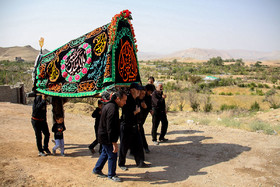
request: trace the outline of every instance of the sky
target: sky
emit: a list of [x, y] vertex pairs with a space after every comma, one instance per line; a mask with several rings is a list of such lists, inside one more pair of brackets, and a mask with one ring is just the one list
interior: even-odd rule
[[139, 52], [167, 54], [191, 48], [218, 49], [223, 50], [238, 49], [269, 52], [280, 50], [280, 0], [123, 0], [119, 1], [107, 0], [0, 0], [0, 47], [6, 47], [30, 45], [36, 49], [40, 49], [38, 41], [40, 37], [44, 37], [45, 41], [44, 49], [53, 50], [76, 38], [110, 22], [113, 16], [123, 10], [128, 9], [132, 12], [132, 22], [135, 32]]

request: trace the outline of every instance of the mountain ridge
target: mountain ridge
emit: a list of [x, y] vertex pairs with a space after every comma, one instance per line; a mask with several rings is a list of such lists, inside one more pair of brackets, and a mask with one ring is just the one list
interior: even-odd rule
[[[275, 60], [280, 61], [280, 51], [275, 51], [267, 52], [247, 50], [236, 49], [230, 50], [206, 49], [198, 48], [190, 48], [188, 49], [179, 51], [169, 54], [163, 55], [158, 53], [142, 52], [138, 52], [137, 55], [139, 60], [147, 61], [148, 60], [156, 60], [171, 61], [175, 59], [178, 61], [204, 61], [210, 59], [210, 58], [219, 56], [223, 59], [238, 59], [242, 58], [243, 60], [252, 61], [258, 61]], [[27, 46], [0, 47], [0, 60], [4, 60], [15, 61], [15, 57], [20, 57], [26, 61], [34, 61], [39, 53], [39, 50], [34, 49], [31, 45], [25, 45]], [[43, 49], [43, 54], [47, 54], [49, 52], [47, 49]]]
[[[19, 57], [25, 61], [31, 62], [35, 60], [40, 51], [35, 49], [31, 46], [29, 45], [25, 45], [27, 46], [22, 46], [4, 47], [0, 47], [0, 60], [4, 60], [15, 61], [15, 58], [18, 57]], [[45, 54], [49, 52], [47, 49], [45, 49], [42, 51], [44, 55]]]
[[156, 55], [152, 56], [150, 52], [149, 55], [145, 55], [145, 53], [141, 53], [139, 56], [138, 54], [139, 60], [170, 60], [175, 59], [179, 61], [200, 60], [207, 60], [213, 57], [215, 57], [219, 56], [224, 59], [238, 59], [242, 58], [244, 60], [250, 60], [254, 61], [259, 60], [280, 60], [280, 51], [264, 52], [260, 51], [242, 50], [240, 49], [226, 50], [210, 49], [194, 48], [190, 48], [188, 49], [176, 52], [166, 55]]

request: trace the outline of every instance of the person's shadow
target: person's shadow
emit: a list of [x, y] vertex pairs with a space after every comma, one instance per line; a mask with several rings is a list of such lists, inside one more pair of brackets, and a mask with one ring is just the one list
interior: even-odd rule
[[[65, 144], [65, 152], [67, 153], [65, 153], [67, 157], [77, 157], [86, 156], [99, 157], [99, 153], [97, 152], [94, 154], [92, 154], [89, 150], [88, 146], [90, 145], [88, 144]], [[99, 149], [99, 144], [97, 146]], [[72, 150], [70, 151], [67, 150]]]
[[[128, 172], [118, 172], [118, 175], [125, 181], [148, 181], [152, 184], [165, 184], [178, 182], [186, 180], [189, 176], [200, 175], [205, 175], [208, 173], [199, 171], [206, 167], [228, 161], [236, 157], [245, 151], [249, 151], [251, 148], [246, 146], [242, 146], [237, 144], [221, 143], [202, 143], [202, 141], [208, 139], [212, 139], [212, 137], [198, 136], [188, 136], [189, 134], [194, 133], [201, 131], [193, 131], [190, 133], [190, 131], [174, 131], [167, 134], [186, 134], [187, 136], [180, 136], [173, 140], [169, 140], [167, 143], [162, 143], [158, 146], [150, 146], [151, 153], [146, 155], [146, 160], [152, 163], [151, 168], [146, 168], [142, 169], [144, 173], [132, 174]], [[161, 171], [154, 171], [153, 167], [157, 167]], [[135, 165], [131, 167], [136, 167]]]

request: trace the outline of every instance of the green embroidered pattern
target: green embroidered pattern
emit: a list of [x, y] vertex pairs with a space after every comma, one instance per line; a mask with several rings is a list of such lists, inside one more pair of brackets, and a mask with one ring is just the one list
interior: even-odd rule
[[70, 47], [74, 47], [81, 44], [85, 41], [86, 37], [87, 36], [83, 36], [79, 38], [70, 42]]
[[54, 53], [49, 53], [49, 54], [43, 57], [41, 61], [41, 65], [42, 64], [49, 62], [55, 58], [56, 54]]
[[75, 83], [65, 83], [62, 87], [62, 92], [71, 93], [72, 91], [72, 93], [77, 91], [77, 84]]

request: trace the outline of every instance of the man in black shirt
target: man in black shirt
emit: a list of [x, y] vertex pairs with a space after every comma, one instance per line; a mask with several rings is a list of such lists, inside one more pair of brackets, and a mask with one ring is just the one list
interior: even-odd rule
[[121, 169], [125, 171], [127, 168], [125, 165], [126, 159], [126, 155], [129, 148], [134, 156], [134, 158], [138, 167], [145, 167], [149, 166], [144, 162], [144, 154], [143, 147], [139, 130], [138, 123], [137, 114], [140, 113], [140, 107], [136, 99], [139, 95], [140, 91], [139, 92], [140, 87], [138, 84], [134, 83], [133, 82], [130, 86], [130, 92], [127, 98], [127, 100], [126, 104], [122, 109], [121, 125], [120, 136], [120, 151], [119, 160], [118, 164]]
[[157, 141], [157, 130], [160, 122], [162, 123], [161, 132], [159, 139], [159, 141], [166, 142], [164, 141], [168, 141], [168, 139], [165, 139], [165, 137], [167, 130], [168, 126], [168, 122], [166, 113], [165, 98], [166, 97], [163, 93], [163, 86], [161, 82], [157, 83], [156, 89], [152, 94], [152, 108], [153, 112], [152, 119], [153, 124], [152, 129], [152, 140], [154, 143], [154, 145], [159, 145], [159, 143]]
[[114, 94], [111, 99], [102, 109], [98, 131], [98, 140], [101, 145], [102, 143], [102, 152], [93, 170], [93, 174], [95, 174], [101, 177], [106, 177], [102, 172], [103, 168], [108, 159], [108, 178], [116, 182], [121, 182], [121, 179], [116, 176], [116, 167], [118, 147], [117, 143], [119, 135], [120, 130], [119, 115], [119, 107], [123, 107], [125, 105], [127, 98], [125, 91], [119, 91]]
[[[39, 152], [38, 154], [39, 156], [43, 156], [47, 155], [43, 152], [45, 151], [48, 154], [50, 154], [50, 152], [48, 148], [49, 139], [50, 135], [48, 125], [46, 119], [46, 111], [47, 113], [46, 106], [46, 100], [47, 96], [43, 95], [37, 95], [34, 100], [32, 111], [32, 116], [31, 121], [33, 128], [35, 132], [36, 140], [37, 147]], [[42, 147], [42, 132], [44, 135], [44, 147]]]

